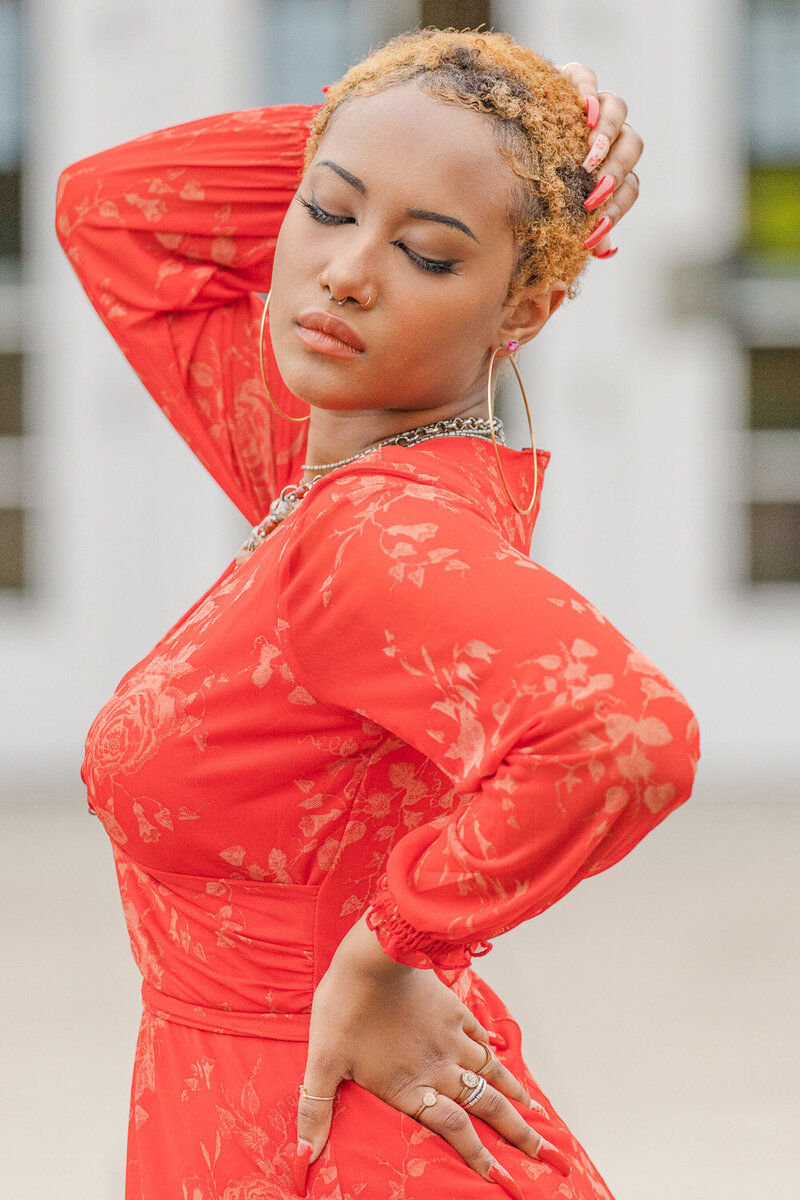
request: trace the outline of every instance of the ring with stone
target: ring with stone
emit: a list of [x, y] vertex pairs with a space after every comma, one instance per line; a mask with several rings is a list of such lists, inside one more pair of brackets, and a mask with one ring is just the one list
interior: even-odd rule
[[460, 1077], [463, 1086], [455, 1100], [456, 1103], [461, 1104], [465, 1097], [477, 1087], [480, 1082], [480, 1078], [473, 1070], [463, 1070]]
[[487, 1086], [487, 1082], [484, 1077], [480, 1077], [478, 1083], [461, 1103], [461, 1107], [466, 1110], [472, 1107], [482, 1096]]
[[416, 1112], [412, 1115], [414, 1120], [418, 1120], [421, 1114], [429, 1107], [433, 1106], [437, 1102], [438, 1094], [435, 1089], [429, 1088], [423, 1093], [422, 1103]]

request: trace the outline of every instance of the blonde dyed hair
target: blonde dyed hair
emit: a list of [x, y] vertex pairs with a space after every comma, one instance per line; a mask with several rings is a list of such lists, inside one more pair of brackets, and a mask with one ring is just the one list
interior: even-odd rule
[[597, 181], [580, 166], [588, 151], [588, 130], [584, 102], [575, 86], [559, 73], [550, 61], [500, 32], [427, 28], [398, 35], [369, 54], [327, 90], [326, 99], [311, 125], [303, 169], [307, 171], [335, 111], [349, 99], [376, 94], [413, 79], [435, 97], [496, 119], [499, 152], [519, 180], [511, 199], [509, 220], [517, 245], [517, 254], [508, 295], [529, 284], [548, 286], [560, 280], [566, 283], [570, 300], [578, 294], [578, 279], [591, 254], [581, 244], [598, 219], [581, 206]]

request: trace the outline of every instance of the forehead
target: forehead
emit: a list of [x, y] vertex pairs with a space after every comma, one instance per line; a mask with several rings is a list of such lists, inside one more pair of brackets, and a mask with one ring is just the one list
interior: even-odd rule
[[380, 192], [412, 207], [430, 207], [447, 203], [453, 215], [470, 214], [465, 217], [474, 229], [473, 220], [487, 233], [499, 223], [505, 228], [515, 176], [499, 154], [493, 118], [435, 98], [412, 80], [372, 96], [357, 96], [340, 105], [333, 116], [313, 160], [332, 159], [365, 182], [368, 196]]

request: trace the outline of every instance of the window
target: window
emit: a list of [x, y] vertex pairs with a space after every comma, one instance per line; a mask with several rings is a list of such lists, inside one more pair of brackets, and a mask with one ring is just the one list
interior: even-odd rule
[[13, 0], [1, 0], [0, 5], [0, 590], [19, 591], [27, 586], [26, 555], [26, 528], [28, 523], [24, 503], [23, 453], [25, 429], [23, 404], [25, 364], [18, 314], [21, 308], [20, 284], [22, 272], [22, 169], [24, 136], [23, 125], [23, 19], [22, 4]]
[[749, 275], [757, 287], [762, 301], [753, 317], [747, 353], [749, 360], [749, 397], [746, 439], [747, 465], [747, 579], [754, 584], [800, 582], [800, 326], [784, 314], [800, 306], [800, 129], [788, 97], [800, 93], [800, 9], [794, 0], [749, 0], [743, 48], [746, 84], [743, 96], [747, 125], [748, 182], [747, 191], [747, 225], [743, 247]]
[[322, 102], [322, 85], [331, 83], [378, 44], [419, 24], [461, 28], [491, 23], [491, 4], [485, 0], [382, 0], [380, 4], [372, 0], [263, 0], [259, 60], [265, 64], [263, 104]]
[[421, 25], [442, 28], [454, 27], [458, 29], [475, 28], [483, 24], [488, 27], [491, 23], [490, 3], [486, 0], [426, 0], [421, 3]]

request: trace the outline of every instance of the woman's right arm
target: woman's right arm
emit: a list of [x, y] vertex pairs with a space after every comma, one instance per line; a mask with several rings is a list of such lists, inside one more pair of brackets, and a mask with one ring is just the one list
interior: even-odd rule
[[[307, 427], [280, 419], [268, 403], [260, 376], [257, 339], [263, 302], [256, 293], [269, 290], [276, 236], [298, 183], [309, 126], [319, 106], [286, 105], [217, 115], [154, 132], [74, 163], [59, 178], [56, 221], [58, 237], [96, 311], [167, 418], [249, 521], [259, 520], [302, 459]], [[266, 334], [265, 357], [271, 388], [279, 405], [294, 416], [308, 411], [281, 383]]]

